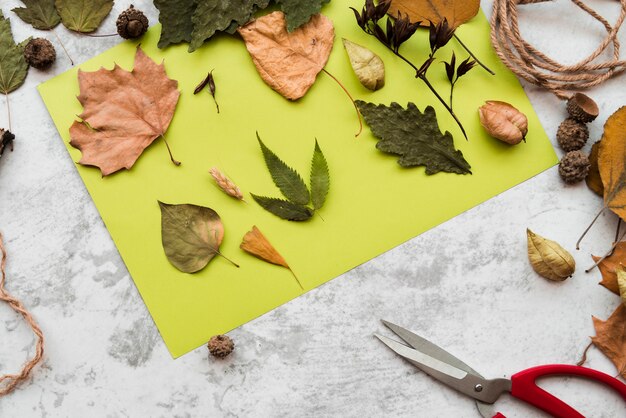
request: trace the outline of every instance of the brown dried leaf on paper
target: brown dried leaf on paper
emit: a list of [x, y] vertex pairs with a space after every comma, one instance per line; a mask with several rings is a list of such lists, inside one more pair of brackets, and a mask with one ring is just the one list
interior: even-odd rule
[[246, 233], [240, 245], [241, 249], [258, 258], [269, 263], [285, 267], [291, 271], [301, 288], [303, 288], [300, 282], [284, 259], [255, 225], [252, 230]]
[[395, 18], [399, 12], [403, 15], [408, 15], [412, 22], [421, 22], [424, 24], [431, 22], [436, 25], [446, 19], [452, 30], [459, 26], [475, 17], [479, 10], [480, 4], [480, 0], [430, 0], [426, 1], [404, 0], [393, 0], [388, 13]]
[[599, 153], [600, 141], [593, 143], [589, 157], [590, 167], [589, 172], [585, 180], [588, 188], [601, 197], [605, 196], [604, 195], [604, 187], [600, 176], [598, 164], [598, 155]]
[[614, 113], [607, 121], [604, 128], [604, 133], [600, 142], [598, 154], [598, 167], [604, 188], [604, 198], [605, 206], [618, 215], [621, 219], [626, 220], [626, 105]]
[[[620, 294], [617, 278], [616, 269], [622, 265], [626, 265], [626, 242], [618, 242], [611, 256], [604, 259], [598, 266], [602, 275], [602, 280], [600, 284], [612, 292], [618, 295]], [[595, 262], [599, 261], [601, 257], [592, 256]]]
[[309, 22], [290, 33], [287, 31], [285, 17], [282, 12], [274, 12], [255, 20], [238, 30], [243, 39], [257, 69], [263, 80], [273, 89], [289, 100], [296, 100], [304, 96], [309, 89], [314, 84], [317, 75], [327, 63], [334, 42], [334, 30], [332, 22], [326, 17], [320, 14], [314, 15]]
[[592, 317], [596, 333], [596, 337], [591, 337], [593, 344], [605, 354], [615, 365], [620, 375], [626, 379], [626, 305], [620, 304], [610, 317], [605, 321]]
[[144, 150], [156, 139], [166, 132], [172, 119], [180, 94], [177, 88], [178, 82], [167, 77], [163, 63], [157, 64], [137, 46], [134, 69], [129, 72], [116, 65], [113, 70], [101, 69], [94, 72], [78, 71], [80, 93], [78, 99], [85, 109], [79, 117], [82, 121], [75, 121], [70, 128], [70, 144], [83, 152], [79, 164], [99, 167], [104, 177], [124, 168], [130, 169]]

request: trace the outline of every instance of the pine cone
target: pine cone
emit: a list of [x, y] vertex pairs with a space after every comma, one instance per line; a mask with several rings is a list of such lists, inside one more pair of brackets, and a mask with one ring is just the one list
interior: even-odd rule
[[116, 22], [117, 31], [120, 36], [125, 39], [133, 39], [141, 37], [147, 30], [149, 26], [149, 21], [142, 11], [135, 9], [132, 3], [129, 8], [120, 14]]
[[572, 118], [584, 123], [589, 123], [596, 119], [599, 113], [599, 109], [595, 101], [585, 94], [580, 93], [576, 93], [567, 101], [567, 111]]
[[218, 335], [211, 337], [207, 345], [210, 353], [215, 357], [220, 358], [224, 358], [228, 356], [232, 352], [234, 348], [234, 344], [231, 338], [225, 335]]
[[557, 132], [557, 140], [562, 149], [567, 152], [581, 149], [586, 143], [589, 138], [589, 130], [585, 124], [572, 118], [567, 118], [560, 125]]
[[559, 173], [562, 179], [567, 183], [571, 184], [579, 182], [585, 179], [590, 169], [590, 163], [587, 155], [581, 151], [571, 151], [564, 156], [559, 164]]
[[42, 70], [49, 68], [56, 60], [56, 52], [54, 47], [51, 42], [43, 38], [34, 38], [28, 42], [24, 50], [24, 56], [28, 64], [33, 67]]

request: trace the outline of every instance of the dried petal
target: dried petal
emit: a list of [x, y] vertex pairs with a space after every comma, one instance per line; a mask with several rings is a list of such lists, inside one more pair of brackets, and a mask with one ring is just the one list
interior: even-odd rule
[[383, 87], [385, 80], [385, 71], [384, 64], [380, 57], [367, 48], [352, 42], [344, 38], [343, 43], [349, 57], [351, 65], [354, 71], [362, 85], [370, 90], [375, 91]]
[[564, 249], [556, 242], [540, 236], [527, 229], [528, 254], [531, 265], [538, 274], [547, 279], [555, 281], [563, 281], [572, 275], [575, 270], [575, 262], [571, 254]]
[[479, 108], [480, 121], [482, 125], [491, 136], [514, 146], [524, 140], [528, 130], [528, 121], [526, 116], [510, 104], [499, 101], [487, 101], [486, 104]]
[[241, 191], [234, 182], [233, 182], [225, 175], [221, 172], [215, 166], [208, 171], [214, 179], [219, 188], [225, 192], [226, 194], [239, 200], [243, 200], [243, 195]]

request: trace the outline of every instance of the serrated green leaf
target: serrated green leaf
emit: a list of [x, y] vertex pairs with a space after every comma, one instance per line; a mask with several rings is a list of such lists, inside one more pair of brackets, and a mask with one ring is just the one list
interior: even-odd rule
[[314, 152], [312, 160], [310, 177], [311, 183], [311, 198], [314, 210], [318, 210], [324, 205], [330, 186], [330, 176], [327, 161], [316, 139]]
[[31, 25], [36, 29], [43, 30], [49, 30], [57, 26], [62, 21], [55, 7], [55, 0], [22, 0], [22, 3], [27, 7], [20, 7], [12, 9], [13, 12], [17, 14], [20, 19]]
[[452, 135], [448, 132], [442, 135], [438, 125], [435, 111], [431, 106], [427, 107], [423, 113], [412, 103], [408, 103], [407, 109], [402, 108], [398, 103], [392, 102], [390, 106], [378, 105], [357, 100], [356, 104], [375, 137], [380, 139], [376, 146], [380, 151], [401, 156], [397, 162], [404, 167], [425, 166], [427, 175], [431, 175], [441, 171], [460, 174], [471, 174], [469, 163], [465, 160], [461, 151], [455, 149]]
[[28, 72], [28, 65], [25, 60], [24, 55], [24, 49], [28, 39], [17, 45], [13, 38], [9, 19], [5, 18], [0, 9], [0, 92], [6, 95], [18, 88], [23, 84]]
[[277, 3], [280, 4], [281, 10], [286, 14], [287, 28], [289, 32], [291, 32], [309, 21], [312, 16], [320, 12], [323, 5], [331, 1], [329, 0], [277, 0]]
[[200, 0], [192, 16], [193, 29], [191, 37], [190, 52], [194, 51], [217, 32], [227, 30], [234, 31], [238, 27], [248, 22], [252, 17], [256, 10], [265, 8], [269, 5], [269, 0]]
[[114, 3], [113, 0], [56, 0], [55, 5], [64, 26], [71, 30], [82, 33], [89, 33], [95, 31], [110, 12]]
[[263, 208], [273, 214], [283, 219], [293, 221], [305, 221], [309, 219], [313, 216], [313, 211], [306, 206], [293, 203], [286, 200], [261, 196], [251, 194], [254, 200]]
[[257, 138], [261, 148], [267, 167], [274, 182], [284, 196], [291, 202], [298, 205], [307, 205], [310, 200], [310, 194], [305, 183], [299, 174], [293, 169], [288, 166], [275, 154], [268, 148], [264, 145], [257, 132]]
[[197, 5], [197, 0], [154, 0], [154, 5], [159, 11], [159, 21], [162, 26], [160, 38], [158, 44], [158, 48], [164, 48], [170, 45], [182, 42], [190, 42], [193, 29], [192, 17]]

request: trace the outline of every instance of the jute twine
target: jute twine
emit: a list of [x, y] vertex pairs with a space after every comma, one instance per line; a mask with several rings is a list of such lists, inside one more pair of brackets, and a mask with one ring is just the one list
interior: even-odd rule
[[[524, 40], [520, 32], [518, 24], [518, 5], [534, 4], [552, 0], [494, 0], [493, 12], [491, 22], [491, 41], [498, 55], [505, 65], [520, 77], [533, 84], [549, 90], [561, 99], [568, 99], [572, 94], [567, 92], [582, 90], [596, 86], [616, 75], [626, 70], [626, 61], [620, 59], [618, 33], [626, 17], [626, 0], [618, 0], [621, 5], [621, 12], [616, 22], [612, 25], [595, 11], [579, 0], [570, 0], [577, 6], [603, 25], [608, 34], [593, 53], [576, 64], [570, 65], [562, 65], [541, 52]], [[600, 55], [612, 46], [612, 59], [604, 61], [596, 60]]]
[[8, 374], [0, 376], [0, 397], [8, 394], [14, 390], [20, 383], [27, 379], [33, 368], [42, 360], [44, 348], [44, 337], [41, 330], [30, 313], [26, 310], [21, 302], [17, 299], [8, 294], [5, 288], [6, 274], [5, 272], [7, 255], [2, 240], [2, 234], [0, 234], [0, 250], [1, 254], [0, 267], [0, 300], [6, 302], [12, 309], [23, 317], [29, 325], [37, 338], [37, 342], [34, 356], [25, 364], [20, 372], [16, 374]]

